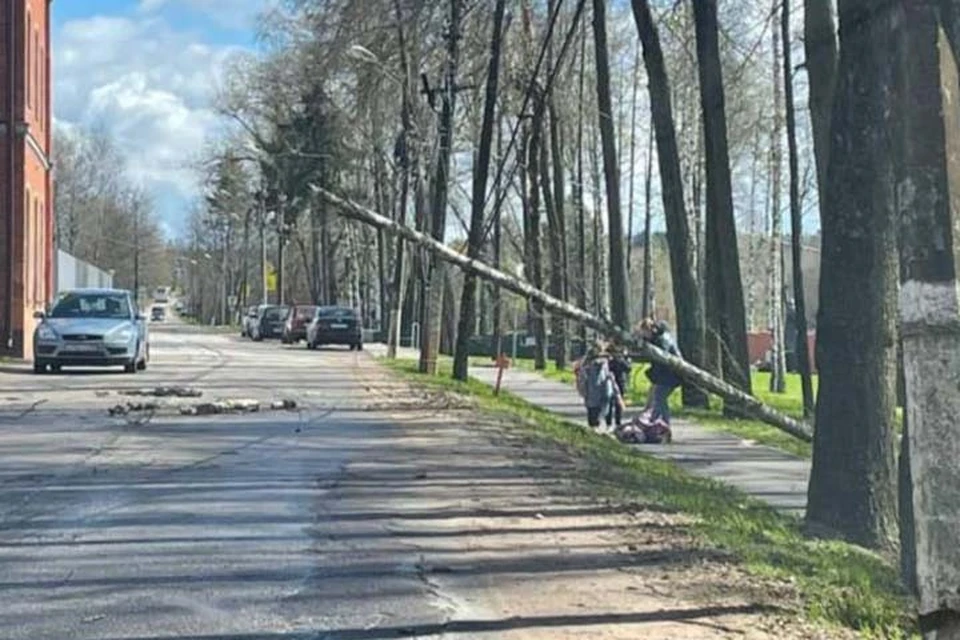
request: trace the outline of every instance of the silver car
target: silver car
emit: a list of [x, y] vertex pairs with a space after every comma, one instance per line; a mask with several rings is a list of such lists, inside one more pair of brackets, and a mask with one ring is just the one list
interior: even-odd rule
[[34, 373], [45, 373], [48, 368], [57, 372], [64, 366], [96, 367], [122, 366], [127, 374], [146, 369], [149, 358], [149, 338], [145, 318], [139, 312], [130, 292], [116, 289], [78, 289], [63, 294], [47, 313], [39, 312], [34, 315], [40, 320], [34, 334]]

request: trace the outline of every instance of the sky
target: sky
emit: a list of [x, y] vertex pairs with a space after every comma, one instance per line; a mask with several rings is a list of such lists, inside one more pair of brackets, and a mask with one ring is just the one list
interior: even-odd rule
[[201, 152], [205, 140], [215, 137], [218, 121], [212, 105], [218, 80], [230, 56], [255, 46], [256, 15], [266, 6], [268, 0], [63, 0], [53, 3], [54, 115], [59, 126], [101, 127], [113, 135], [128, 162], [131, 176], [153, 194], [159, 217], [169, 237], [180, 233], [197, 188], [195, 174], [188, 164]]

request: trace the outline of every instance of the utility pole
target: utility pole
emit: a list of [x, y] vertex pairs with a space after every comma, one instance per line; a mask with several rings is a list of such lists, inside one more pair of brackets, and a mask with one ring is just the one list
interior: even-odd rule
[[[455, 83], [458, 65], [459, 49], [460, 8], [461, 0], [450, 0], [450, 23], [447, 38], [447, 56], [444, 86], [435, 90], [430, 88], [425, 76], [421, 76], [426, 96], [433, 108], [439, 93], [442, 102], [439, 123], [439, 149], [430, 199], [430, 235], [442, 243], [445, 230], [448, 186], [453, 139], [453, 124], [457, 87]], [[436, 370], [442, 322], [443, 292], [442, 276], [444, 272], [439, 260], [434, 255], [425, 256], [425, 275], [423, 289], [423, 307], [425, 311], [421, 329], [421, 351], [419, 369], [422, 373], [436, 374]]]

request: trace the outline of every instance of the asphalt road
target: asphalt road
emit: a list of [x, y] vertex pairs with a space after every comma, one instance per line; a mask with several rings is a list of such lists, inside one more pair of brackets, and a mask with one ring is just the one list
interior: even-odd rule
[[[108, 371], [34, 375], [28, 366], [0, 364], [0, 640], [289, 640], [419, 638], [526, 640], [771, 637], [763, 632], [763, 611], [722, 565], [713, 565], [683, 534], [683, 519], [634, 506], [601, 503], [577, 484], [587, 468], [563, 450], [536, 445], [454, 397], [415, 389], [386, 373], [369, 354], [338, 348], [312, 351], [173, 324], [153, 329], [150, 369], [134, 375]], [[230, 415], [179, 415], [180, 403], [249, 398], [267, 403], [292, 398], [298, 409]], [[202, 391], [202, 399], [129, 398], [126, 391], [159, 386], [187, 386]], [[136, 417], [108, 415], [108, 408], [131, 401], [161, 403], [156, 410]], [[777, 638], [812, 637], [807, 631], [787, 637], [777, 622]]]
[[[375, 368], [369, 356], [335, 348], [314, 352], [270, 342], [255, 343], [182, 325], [153, 326], [150, 369], [135, 376], [106, 370], [38, 376], [18, 365], [4, 365], [0, 380], [0, 636], [5, 639], [304, 638], [376, 638], [432, 634], [470, 606], [442, 592], [430, 581], [421, 548], [402, 534], [405, 526], [431, 517], [430, 509], [450, 505], [441, 498], [415, 494], [410, 487], [432, 455], [398, 423], [395, 410], [378, 410], [371, 401], [389, 399], [390, 392], [365, 380]], [[295, 399], [300, 409], [229, 416], [178, 416], [174, 405], [197, 400], [159, 400], [172, 405], [145, 422], [108, 416], [107, 407], [130, 400], [117, 390], [160, 385], [187, 385], [202, 391], [204, 398]]]

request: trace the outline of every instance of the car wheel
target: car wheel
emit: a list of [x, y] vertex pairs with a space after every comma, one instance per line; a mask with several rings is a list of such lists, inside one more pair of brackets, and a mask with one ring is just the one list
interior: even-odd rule
[[45, 374], [47, 370], [47, 365], [40, 363], [34, 363], [33, 368], [35, 374]]
[[138, 366], [136, 361], [129, 363], [124, 365], [124, 372], [128, 374], [134, 374], [138, 371]]
[[357, 343], [356, 348], [356, 350], [361, 351], [363, 350], [363, 344], [361, 343]]

